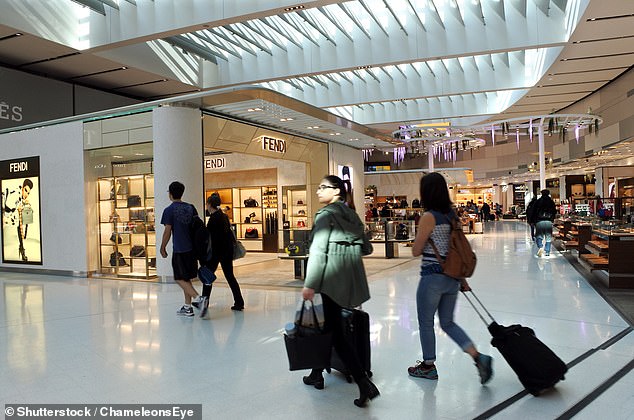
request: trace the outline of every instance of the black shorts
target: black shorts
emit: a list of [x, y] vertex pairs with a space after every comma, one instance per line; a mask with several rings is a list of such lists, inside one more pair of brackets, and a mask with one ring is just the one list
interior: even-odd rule
[[197, 277], [197, 273], [198, 267], [196, 258], [193, 251], [182, 253], [173, 253], [172, 260], [172, 266], [175, 280], [184, 280], [189, 281]]

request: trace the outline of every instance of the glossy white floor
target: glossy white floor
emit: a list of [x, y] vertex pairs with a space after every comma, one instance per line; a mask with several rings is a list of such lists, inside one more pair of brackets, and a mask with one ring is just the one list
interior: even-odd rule
[[[299, 295], [298, 290], [245, 289], [246, 310], [239, 314], [228, 309], [232, 302], [228, 287], [214, 288], [210, 319], [176, 317], [175, 312], [183, 300], [176, 285], [139, 283], [0, 273], [1, 294], [4, 310], [0, 312], [0, 403], [202, 403], [205, 419], [342, 419], [365, 418], [388, 419], [473, 419], [523, 390], [519, 382], [495, 348], [491, 347], [487, 330], [461, 295], [455, 318], [484, 352], [494, 356], [495, 376], [488, 386], [480, 386], [474, 365], [442, 331], [437, 332], [439, 381], [409, 378], [405, 369], [421, 357], [416, 317], [415, 292], [418, 280], [418, 261], [412, 261], [391, 271], [375, 274], [371, 279], [372, 299], [364, 307], [372, 316], [373, 379], [382, 393], [363, 410], [352, 405], [358, 389], [335, 374], [326, 376], [326, 390], [318, 391], [301, 383], [302, 372], [289, 372], [281, 332], [283, 325], [292, 318]], [[550, 259], [536, 259], [524, 224], [506, 221], [487, 224], [484, 235], [470, 235], [480, 261], [471, 285], [501, 324], [521, 323], [532, 327], [567, 363], [627, 329], [628, 325], [556, 251]], [[634, 332], [607, 348], [593, 353], [572, 368], [555, 390], [540, 397], [525, 396], [492, 417], [503, 419], [552, 419], [567, 411], [634, 358]], [[632, 371], [586, 407], [574, 418], [593, 419], [606, 415], [613, 419], [634, 419], [634, 375]]]

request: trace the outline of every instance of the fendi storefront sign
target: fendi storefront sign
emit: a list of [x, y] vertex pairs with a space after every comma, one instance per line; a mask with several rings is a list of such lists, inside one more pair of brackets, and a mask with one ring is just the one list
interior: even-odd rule
[[282, 139], [272, 138], [273, 137], [262, 136], [261, 139], [262, 146], [262, 150], [274, 152], [282, 154], [286, 153], [286, 141]]
[[204, 160], [205, 168], [206, 170], [217, 169], [224, 169], [227, 167], [226, 160], [224, 157], [206, 157]]

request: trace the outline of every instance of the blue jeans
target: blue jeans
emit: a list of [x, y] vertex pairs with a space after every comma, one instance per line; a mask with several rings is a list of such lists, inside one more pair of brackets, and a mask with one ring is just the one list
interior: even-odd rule
[[536, 242], [538, 247], [540, 248], [544, 247], [545, 254], [549, 256], [551, 247], [552, 237], [552, 222], [547, 220], [545, 221], [540, 221], [536, 223]]
[[417, 290], [416, 296], [420, 338], [424, 361], [431, 362], [436, 361], [436, 346], [434, 328], [434, 316], [437, 310], [441, 328], [447, 333], [452, 340], [461, 347], [463, 351], [472, 346], [472, 341], [466, 334], [453, 320], [455, 306], [460, 285], [459, 281], [440, 273], [422, 275]]

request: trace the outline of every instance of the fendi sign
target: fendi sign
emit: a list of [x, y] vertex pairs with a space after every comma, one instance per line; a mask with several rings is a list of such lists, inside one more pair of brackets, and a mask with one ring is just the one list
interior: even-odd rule
[[271, 151], [283, 154], [286, 152], [286, 141], [282, 139], [278, 139], [265, 136], [262, 136], [262, 149], [266, 151]]
[[205, 169], [222, 169], [226, 168], [226, 159], [223, 157], [213, 157], [211, 158], [205, 158], [204, 163], [205, 161]]

